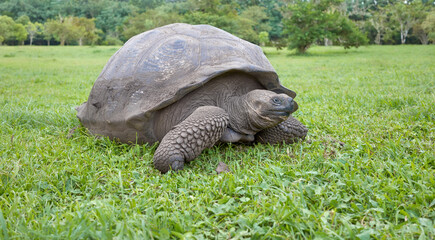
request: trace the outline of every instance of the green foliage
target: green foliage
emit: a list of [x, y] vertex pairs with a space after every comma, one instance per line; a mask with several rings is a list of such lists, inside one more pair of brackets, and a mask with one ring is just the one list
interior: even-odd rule
[[[263, 29], [256, 31], [258, 33], [265, 30], [269, 33], [271, 39], [276, 40], [281, 38], [282, 26], [281, 22], [283, 17], [280, 10], [284, 4], [284, 1], [276, 0], [264, 0], [260, 1], [256, 0], [236, 0], [235, 2], [239, 5], [240, 13], [250, 9], [254, 9], [259, 7], [262, 9], [260, 13], [263, 12], [266, 14], [266, 18], [263, 17], [262, 26]], [[256, 18], [248, 18], [255, 21], [259, 20]], [[255, 16], [256, 12], [252, 15]]]
[[305, 53], [309, 47], [318, 41], [322, 41], [326, 39], [334, 40], [338, 39], [341, 44], [347, 48], [352, 46], [357, 47], [367, 43], [367, 39], [349, 19], [342, 16], [333, 8], [341, 2], [338, 0], [322, 0], [315, 2], [310, 2], [301, 0], [288, 5], [286, 14], [289, 16], [284, 21], [284, 32], [289, 36], [289, 49], [296, 49], [300, 53]]
[[359, 30], [355, 23], [351, 21], [347, 18], [340, 15], [335, 22], [335, 27], [331, 29], [333, 36], [330, 38], [333, 40], [338, 40], [340, 44], [346, 49], [353, 47], [357, 48], [363, 45], [368, 44], [368, 40], [366, 36]]
[[318, 40], [325, 38], [328, 33], [327, 28], [331, 23], [328, 18], [331, 14], [325, 13], [327, 9], [323, 7], [324, 5], [312, 3], [313, 2], [298, 1], [297, 3], [288, 5], [288, 18], [283, 20], [284, 32], [288, 37], [290, 43], [289, 48], [292, 49], [297, 49], [298, 53], [303, 53], [314, 43]]
[[26, 40], [28, 35], [26, 29], [23, 24], [17, 23], [15, 23], [13, 27], [13, 38], [19, 42], [22, 44], [20, 45], [24, 45], [24, 40]]
[[269, 18], [269, 24], [271, 28], [269, 32], [271, 39], [276, 39], [274, 40], [281, 38], [282, 30], [282, 19], [283, 17], [280, 10], [283, 6], [284, 2], [280, 0], [265, 0], [260, 2], [260, 5], [266, 8], [266, 12]]
[[[415, 43], [430, 43], [434, 33], [421, 25], [427, 14], [435, 7], [428, 1], [424, 0], [401, 2], [402, 1], [372, 0], [322, 0], [318, 1], [290, 0], [213, 0], [209, 1], [199, 0], [72, 0], [65, 1], [40, 0], [2, 0], [0, 4], [0, 15], [8, 16], [26, 27], [28, 22], [45, 24], [48, 20], [72, 17], [95, 19], [95, 34], [87, 40], [85, 44], [101, 44], [120, 40], [125, 41], [131, 36], [161, 25], [177, 22], [208, 24], [213, 24], [256, 44], [260, 44], [259, 32], [268, 32], [272, 44], [281, 48], [287, 41], [290, 34], [293, 42], [298, 42], [306, 46], [322, 42], [325, 35], [336, 44], [342, 43], [357, 46], [364, 43], [364, 35], [368, 36], [370, 43], [384, 44]], [[301, 33], [297, 30], [303, 22], [292, 22], [291, 15], [291, 8], [296, 5], [304, 5], [294, 9], [300, 11], [307, 7], [306, 4], [316, 6], [322, 5], [323, 10], [316, 10], [319, 15], [313, 16], [313, 12], [305, 12], [307, 28]], [[29, 41], [25, 43], [40, 45], [52, 38], [49, 33], [29, 35]], [[337, 37], [330, 32], [343, 32], [336, 29], [339, 24], [344, 24], [350, 35]], [[23, 42], [14, 37], [6, 39], [2, 38], [5, 44], [18, 44]], [[80, 40], [72, 40], [69, 44], [80, 44]], [[341, 18], [351, 19], [356, 25], [345, 21]], [[334, 24], [324, 24], [332, 21], [338, 21]], [[406, 20], [407, 16], [411, 16], [415, 19]], [[53, 44], [60, 44], [55, 40]], [[323, 27], [315, 24], [325, 25]], [[362, 35], [357, 29], [363, 32]]]
[[[163, 175], [153, 168], [152, 157], [156, 146], [118, 144], [105, 138], [93, 138], [82, 128], [70, 130], [79, 125], [74, 108], [86, 100], [94, 82], [106, 62], [119, 49], [114, 47], [0, 47], [0, 189], [0, 239], [168, 239], [172, 238], [203, 239], [434, 239], [435, 159], [435, 94], [435, 45], [423, 46], [374, 46], [345, 51], [338, 47], [313, 47], [307, 55], [296, 55], [287, 50], [264, 49], [284, 85], [296, 91], [300, 108], [294, 115], [310, 128], [306, 141], [291, 145], [276, 146], [258, 145], [220, 145], [204, 151], [199, 158], [187, 165], [182, 172]], [[217, 175], [214, 170], [221, 160], [231, 168], [231, 173]]]
[[266, 24], [267, 16], [264, 12], [264, 9], [260, 7], [251, 7], [238, 15], [232, 4], [222, 4], [221, 1], [207, 1], [191, 0], [181, 4], [169, 4], [158, 7], [132, 17], [127, 20], [123, 28], [122, 38], [126, 40], [135, 35], [151, 29], [172, 23], [179, 22], [183, 22], [193, 24], [209, 24], [222, 29], [238, 36], [244, 39], [255, 43], [259, 43], [259, 31], [266, 31], [271, 28]]
[[26, 27], [26, 32], [27, 30], [30, 41], [29, 45], [32, 45], [34, 37], [43, 33], [44, 29], [44, 25], [40, 23], [36, 22], [35, 23], [29, 22], [28, 23], [25, 27]]
[[119, 39], [115, 37], [109, 36], [107, 36], [105, 40], [102, 43], [102, 45], [123, 45], [123, 42]]
[[79, 41], [79, 45], [82, 46], [84, 41], [93, 44], [98, 40], [97, 30], [94, 23], [95, 19], [81, 18], [73, 17], [73, 24], [76, 28], [78, 41]]
[[15, 25], [13, 19], [7, 16], [0, 16], [0, 45], [6, 39], [11, 38], [14, 30], [13, 26]]
[[399, 30], [400, 34], [401, 44], [405, 44], [408, 34], [411, 28], [421, 20], [423, 20], [426, 16], [424, 6], [419, 2], [413, 2], [409, 4], [405, 3], [399, 3], [389, 6], [389, 12], [390, 10], [392, 20], [396, 23], [395, 29]]
[[65, 45], [66, 41], [72, 41], [72, 40], [77, 38], [78, 33], [76, 28], [73, 23], [73, 19], [72, 17], [68, 17], [66, 18], [62, 18], [54, 20], [48, 20], [45, 24], [45, 32], [49, 35], [53, 36], [57, 41], [59, 41], [61, 46]]
[[259, 33], [254, 30], [255, 25], [255, 21], [253, 21], [249, 19], [241, 17], [237, 17], [233, 20], [234, 24], [232, 28], [225, 29], [229, 32], [243, 39], [251, 42], [257, 44], [259, 43], [259, 38], [258, 34]]
[[434, 44], [435, 42], [435, 10], [431, 10], [427, 15], [426, 19], [422, 22], [421, 26], [423, 30], [428, 36], [429, 40], [431, 40]]
[[161, 5], [166, 1], [164, 0], [130, 0], [129, 2], [138, 8], [142, 11], [144, 11], [155, 8]]
[[187, 0], [188, 5], [187, 3], [188, 10], [192, 12], [198, 12], [207, 13], [211, 15], [219, 15], [223, 16], [226, 15], [233, 16], [237, 15], [236, 11], [235, 9], [236, 5], [233, 1], [219, 0], [211, 0], [207, 1], [199, 0]]
[[29, 17], [27, 15], [23, 15], [21, 16], [18, 18], [17, 18], [15, 22], [20, 24], [25, 25], [29, 24], [31, 22]]
[[27, 37], [27, 32], [25, 28], [22, 23], [17, 23], [11, 18], [7, 16], [0, 16], [0, 45], [6, 40], [15, 40], [19, 42], [23, 45], [24, 41]]
[[251, 42], [258, 43], [258, 35], [253, 28], [255, 24], [255, 22], [249, 19], [237, 16], [231, 15], [211, 15], [206, 13], [198, 12], [194, 12], [184, 15], [184, 22], [192, 24], [208, 24], [220, 28], [237, 36], [241, 38]]
[[145, 12], [137, 15], [134, 17], [129, 18], [126, 22], [122, 33], [126, 41], [133, 36], [143, 32], [154, 28], [181, 21], [181, 16], [176, 13], [164, 8], [158, 8], [156, 9], [152, 9]]
[[106, 35], [110, 35], [113, 38], [120, 37], [122, 30], [122, 28], [128, 17], [134, 14], [137, 10], [133, 6], [124, 1], [118, 2], [110, 1], [105, 4], [105, 7], [101, 10], [100, 14], [95, 17], [96, 28], [101, 29]]
[[268, 21], [269, 19], [266, 13], [266, 9], [264, 7], [256, 6], [250, 6], [243, 10], [239, 16], [238, 19], [240, 23], [239, 27], [244, 29], [247, 33], [238, 32], [240, 33], [235, 33], [244, 39], [250, 41], [254, 43], [260, 43], [260, 38], [259, 34], [262, 32], [268, 33], [271, 29]]
[[60, 9], [62, 9], [64, 5], [60, 5], [61, 3], [66, 5], [69, 1], [63, 1], [41, 0], [5, 0], [0, 2], [0, 15], [7, 15], [15, 19], [19, 18], [19, 17], [24, 15], [29, 17], [30, 21], [37, 22], [45, 22], [48, 18], [53, 18], [60, 13]]
[[427, 45], [431, 40], [431, 42], [435, 42], [435, 13], [435, 9], [430, 9], [430, 11], [423, 11], [413, 26], [412, 31], [412, 35], [416, 36], [416, 37], [420, 40], [421, 44]]
[[[214, 15], [206, 13], [200, 12], [195, 11], [184, 16], [184, 20], [188, 23], [193, 24], [199, 24], [203, 23], [205, 24], [209, 24], [230, 32], [235, 31], [237, 27], [235, 19], [228, 16]], [[251, 21], [246, 23], [251, 24]]]
[[385, 35], [391, 31], [390, 27], [388, 23], [389, 19], [388, 13], [386, 8], [381, 7], [376, 10], [377, 11], [372, 11], [370, 12], [371, 16], [369, 20], [370, 24], [373, 26], [376, 31], [376, 37], [374, 41], [376, 44], [380, 45], [382, 40]]
[[265, 31], [261, 31], [263, 32], [260, 32], [259, 37], [259, 41], [261, 46], [264, 46], [269, 43], [269, 33]]
[[83, 45], [84, 41], [92, 44], [96, 42], [98, 38], [98, 31], [95, 27], [94, 19], [82, 18], [75, 17], [69, 16], [70, 17], [60, 18], [55, 20], [49, 19], [45, 24], [45, 33], [48, 41], [52, 35], [57, 41], [60, 41], [60, 45], [64, 46], [66, 42], [78, 41], [80, 46]]
[[268, 23], [269, 19], [265, 11], [267, 10], [263, 7], [257, 6], [250, 6], [241, 12], [240, 17], [253, 21], [252, 26], [253, 30], [258, 33], [263, 31], [268, 32], [272, 29]]

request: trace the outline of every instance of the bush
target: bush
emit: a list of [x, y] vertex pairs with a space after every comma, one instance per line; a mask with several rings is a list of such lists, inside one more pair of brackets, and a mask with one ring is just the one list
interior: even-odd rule
[[309, 2], [298, 0], [293, 4], [289, 5], [286, 13], [288, 16], [286, 20], [283, 20], [284, 28], [284, 32], [288, 37], [290, 49], [296, 49], [300, 53], [304, 53], [315, 42], [324, 40], [326, 38], [332, 40], [338, 40], [346, 49], [352, 46], [357, 47], [367, 43], [367, 39], [359, 30], [353, 22], [342, 15], [333, 8], [341, 2], [338, 0], [321, 0], [317, 2]]
[[107, 36], [105, 40], [102, 43], [102, 45], [122, 45], [125, 43], [119, 39], [115, 37], [109, 36]]

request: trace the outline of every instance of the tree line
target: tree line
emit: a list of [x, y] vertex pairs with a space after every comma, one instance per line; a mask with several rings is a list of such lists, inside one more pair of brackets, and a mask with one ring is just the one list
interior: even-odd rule
[[290, 47], [304, 53], [312, 44], [340, 45], [347, 47], [357, 47], [364, 44], [426, 44], [435, 42], [435, 18], [434, 3], [426, 0], [403, 1], [393, 0], [35, 0], [4, 0], [0, 5], [0, 44], [16, 45], [20, 44], [101, 45], [114, 45], [121, 44], [136, 34], [161, 26], [176, 22], [183, 22], [193, 24], [208, 24], [218, 27], [249, 41], [262, 45], [272, 45], [278, 47]]

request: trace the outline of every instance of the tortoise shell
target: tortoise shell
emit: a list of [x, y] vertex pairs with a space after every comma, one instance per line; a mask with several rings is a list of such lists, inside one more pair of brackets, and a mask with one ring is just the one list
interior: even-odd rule
[[90, 93], [88, 101], [77, 107], [77, 116], [83, 125], [94, 134], [106, 136], [125, 142], [152, 143], [156, 141], [147, 129], [152, 121], [155, 112], [175, 102], [217, 76], [232, 71], [242, 71], [255, 77], [266, 89], [279, 93], [284, 93], [294, 98], [296, 94], [292, 91], [282, 86], [274, 69], [263, 53], [261, 48], [220, 29], [207, 25], [192, 25], [180, 23], [176, 23], [151, 30], [132, 37], [129, 41], [112, 56], [96, 80]]

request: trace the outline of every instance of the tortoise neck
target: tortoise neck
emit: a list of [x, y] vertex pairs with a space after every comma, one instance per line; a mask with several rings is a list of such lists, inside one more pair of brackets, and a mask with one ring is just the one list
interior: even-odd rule
[[247, 98], [247, 94], [239, 96], [234, 96], [229, 98], [226, 104], [226, 110], [230, 116], [229, 123], [229, 128], [239, 133], [250, 135], [253, 135], [262, 130], [262, 128], [252, 120], [256, 118], [251, 115], [256, 114], [248, 103]]

